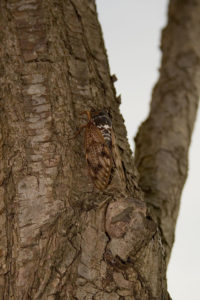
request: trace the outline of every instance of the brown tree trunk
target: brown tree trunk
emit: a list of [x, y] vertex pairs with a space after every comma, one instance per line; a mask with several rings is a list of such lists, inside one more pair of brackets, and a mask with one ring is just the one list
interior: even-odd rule
[[[1, 0], [0, 15], [0, 81], [1, 85], [0, 108], [0, 259], [0, 299], [41, 299], [45, 300], [62, 299], [128, 300], [135, 299], [169, 299], [166, 284], [166, 265], [165, 252], [170, 253], [181, 192], [187, 173], [187, 154], [198, 102], [199, 89], [198, 85], [199, 71], [199, 35], [200, 1], [172, 1], [169, 13], [169, 24], [163, 35], [163, 62], [160, 81], [154, 91], [150, 117], [141, 127], [137, 139], [136, 164], [140, 173], [140, 183], [145, 195], [145, 203], [141, 189], [138, 185], [138, 178], [127, 140], [123, 119], [119, 112], [119, 100], [116, 96], [108, 64], [100, 27], [98, 22], [94, 0], [20, 0]], [[70, 140], [76, 128], [83, 123], [79, 118], [79, 112], [93, 108], [98, 109], [104, 107], [110, 107], [116, 140], [113, 149], [116, 166], [112, 181], [106, 190], [102, 192], [95, 189], [88, 175], [85, 159], [82, 134]]]

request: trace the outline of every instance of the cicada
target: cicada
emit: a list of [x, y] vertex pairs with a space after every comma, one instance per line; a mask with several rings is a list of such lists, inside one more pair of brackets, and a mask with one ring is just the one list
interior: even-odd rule
[[112, 151], [112, 123], [108, 113], [104, 110], [100, 111], [95, 111], [85, 111], [81, 114], [86, 114], [88, 118], [87, 124], [81, 126], [81, 128], [85, 128], [85, 154], [88, 167], [88, 171], [91, 178], [96, 188], [100, 190], [104, 190], [108, 185], [110, 183], [113, 164]]

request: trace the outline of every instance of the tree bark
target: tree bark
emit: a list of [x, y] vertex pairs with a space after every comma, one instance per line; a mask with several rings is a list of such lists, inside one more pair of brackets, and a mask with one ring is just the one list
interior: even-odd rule
[[145, 200], [150, 208], [151, 214], [161, 230], [162, 239], [166, 252], [168, 262], [173, 244], [175, 228], [179, 209], [182, 190], [187, 177], [188, 165], [188, 152], [197, 111], [199, 99], [200, 87], [199, 83], [200, 75], [200, 30], [199, 26], [200, 16], [200, 1], [177, 1], [170, 1], [168, 21], [168, 25], [163, 31], [161, 48], [163, 52], [162, 63], [160, 71], [160, 78], [153, 91], [150, 113], [148, 118], [141, 126], [136, 139], [136, 150], [135, 159], [136, 165], [140, 174], [140, 184], [145, 195]]
[[[145, 193], [145, 203], [142, 191], [138, 184], [138, 176], [127, 140], [123, 119], [119, 111], [119, 100], [116, 96], [108, 63], [94, 1], [70, 0], [20, 0], [2, 0], [0, 15], [1, 28], [0, 69], [1, 92], [0, 103], [0, 237], [0, 299], [79, 299], [111, 300], [150, 299], [171, 299], [167, 293], [165, 249], [169, 255], [172, 244], [171, 240], [173, 235], [181, 191], [186, 177], [187, 154], [197, 106], [198, 95], [199, 57], [198, 24], [200, 16], [200, 1], [172, 1], [169, 13], [169, 25], [163, 34], [163, 62], [160, 81], [155, 89], [149, 119], [143, 124], [137, 137], [136, 164], [140, 173], [140, 184]], [[94, 188], [86, 168], [82, 135], [69, 139], [82, 123], [79, 115], [81, 111], [104, 108], [110, 108], [115, 136], [113, 148], [113, 153], [116, 166], [112, 181], [106, 190], [101, 192]], [[174, 215], [169, 218], [173, 209]]]

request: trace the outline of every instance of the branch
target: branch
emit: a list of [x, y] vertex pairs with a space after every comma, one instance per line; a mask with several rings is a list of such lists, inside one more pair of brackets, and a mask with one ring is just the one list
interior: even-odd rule
[[200, 0], [184, 1], [174, 0], [170, 2], [167, 27], [163, 30], [161, 47], [163, 54], [159, 80], [153, 91], [151, 106], [149, 115], [147, 119], [141, 126], [136, 138], [136, 153], [135, 157], [136, 165], [140, 174], [140, 184], [145, 194], [145, 198], [150, 208], [152, 216], [157, 222], [160, 228], [166, 251], [168, 261], [173, 243], [175, 227], [178, 214], [181, 194], [187, 176], [188, 164], [188, 152], [197, 111], [198, 106], [199, 94], [200, 58], [200, 30], [199, 26], [200, 20]]

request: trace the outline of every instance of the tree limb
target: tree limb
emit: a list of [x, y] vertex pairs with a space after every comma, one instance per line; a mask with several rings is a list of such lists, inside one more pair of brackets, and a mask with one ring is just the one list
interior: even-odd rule
[[187, 176], [188, 166], [188, 152], [197, 111], [199, 98], [200, 58], [200, 0], [185, 1], [174, 0], [170, 2], [167, 28], [163, 30], [161, 47], [163, 54], [159, 80], [153, 91], [149, 116], [146, 121], [142, 124], [136, 137], [136, 149], [135, 162], [140, 174], [140, 184], [145, 194], [145, 199], [149, 206], [154, 219], [159, 225], [165, 246], [168, 261], [173, 243], [175, 227], [179, 209], [181, 193]]

